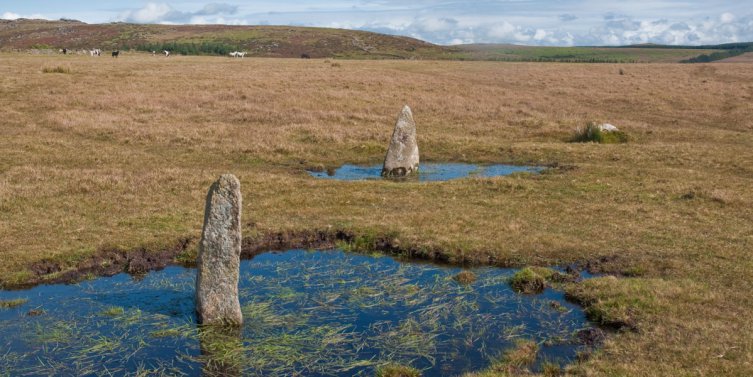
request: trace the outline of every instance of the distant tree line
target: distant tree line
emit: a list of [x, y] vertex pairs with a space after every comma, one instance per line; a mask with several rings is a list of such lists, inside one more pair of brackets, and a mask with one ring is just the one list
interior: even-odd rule
[[711, 50], [733, 50], [753, 48], [753, 42], [742, 42], [738, 43], [730, 43], [714, 45], [698, 45], [694, 46], [690, 45], [673, 45], [651, 44], [642, 44], [623, 46], [594, 46], [592, 47], [607, 48], [625, 48], [648, 49], [688, 49]]
[[711, 62], [725, 59], [741, 55], [748, 52], [753, 52], [753, 47], [747, 47], [749, 48], [727, 49], [709, 54], [703, 54], [699, 56], [681, 61], [681, 63], [707, 63]]
[[149, 52], [154, 51], [161, 52], [165, 50], [169, 51], [174, 54], [187, 55], [226, 55], [231, 52], [240, 50], [239, 46], [216, 42], [189, 43], [173, 42], [164, 42], [160, 43], [151, 43], [138, 45], [135, 49], [139, 51], [145, 51]]
[[[595, 57], [571, 58], [549, 57], [531, 57], [523, 58], [525, 57], [515, 58], [517, 57], [504, 58], [503, 57], [490, 59], [494, 61], [517, 62], [536, 62], [559, 63], [638, 63], [638, 60], [632, 59], [623, 59], [605, 58]], [[468, 60], [463, 57], [458, 60]]]

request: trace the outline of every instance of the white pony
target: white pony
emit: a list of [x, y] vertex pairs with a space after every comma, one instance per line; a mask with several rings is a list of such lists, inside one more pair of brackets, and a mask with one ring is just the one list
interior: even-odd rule
[[170, 55], [170, 51], [166, 50], [163, 51], [163, 52], [165, 56], [165, 57], [169, 57]]
[[238, 56], [238, 52], [236, 51], [232, 51], [234, 52], [230, 52], [229, 55], [229, 56], [234, 58]]
[[243, 51], [245, 52], [237, 52], [237, 55], [235, 56], [242, 58], [244, 58], [247, 53], [248, 52]]
[[92, 56], [101, 56], [101, 50], [96, 48], [89, 51], [91, 57]]

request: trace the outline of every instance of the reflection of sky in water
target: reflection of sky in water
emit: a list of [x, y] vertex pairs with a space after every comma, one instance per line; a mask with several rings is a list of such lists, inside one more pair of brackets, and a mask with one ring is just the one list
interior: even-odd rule
[[[267, 253], [241, 263], [240, 295], [244, 313], [243, 341], [240, 350], [243, 373], [253, 375], [302, 375], [371, 376], [376, 366], [389, 361], [411, 365], [424, 371], [425, 376], [451, 375], [481, 369], [518, 339], [534, 339], [542, 345], [539, 361], [572, 361], [578, 348], [573, 339], [574, 332], [588, 326], [581, 308], [566, 302], [561, 292], [550, 290], [534, 297], [515, 294], [505, 281], [515, 270], [491, 268], [473, 269], [479, 279], [469, 287], [458, 284], [451, 278], [461, 270], [424, 263], [400, 263], [388, 257], [374, 257], [337, 251], [325, 252], [292, 251], [283, 253]], [[40, 286], [26, 291], [0, 291], [0, 299], [26, 298], [30, 301], [17, 308], [0, 310], [0, 370], [7, 370], [10, 375], [88, 375], [142, 371], [200, 375], [201, 361], [193, 304], [195, 270], [171, 266], [137, 280], [123, 274], [73, 285]], [[45, 310], [45, 314], [32, 317], [25, 314], [32, 309]], [[552, 300], [567, 310], [555, 310]]]
[[[540, 167], [505, 165], [479, 165], [459, 163], [428, 163], [420, 165], [418, 177], [418, 181], [443, 181], [476, 176], [481, 177], [488, 177], [503, 176], [523, 172], [536, 173], [540, 172], [544, 169]], [[333, 174], [326, 172], [309, 172], [313, 177], [329, 179], [344, 180], [357, 180], [382, 179], [381, 175], [382, 165], [365, 166], [349, 165], [345, 165], [335, 170]]]

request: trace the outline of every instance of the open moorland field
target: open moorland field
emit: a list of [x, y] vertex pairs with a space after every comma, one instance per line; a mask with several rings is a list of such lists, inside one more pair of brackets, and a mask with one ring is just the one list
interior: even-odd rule
[[618, 47], [550, 47], [483, 44], [477, 45], [467, 45], [456, 47], [468, 55], [462, 56], [475, 60], [520, 61], [543, 61], [586, 62], [590, 61], [616, 63], [622, 62], [627, 63], [672, 63], [715, 52], [714, 50], [687, 49], [657, 48]]
[[[591, 358], [569, 368], [571, 372], [586, 375], [753, 375], [753, 191], [753, 70], [738, 64], [684, 65], [608, 65], [471, 62], [343, 61], [185, 57], [165, 58], [127, 54], [118, 59], [0, 54], [0, 281], [5, 287], [57, 279], [107, 250], [141, 250], [157, 254], [187, 238], [192, 240], [179, 257], [191, 259], [202, 224], [206, 189], [221, 173], [232, 172], [240, 178], [244, 197], [244, 236], [254, 242], [273, 239], [292, 244], [306, 236], [331, 237], [339, 231], [357, 245], [428, 255], [443, 259], [521, 266], [591, 262], [591, 268], [612, 275], [569, 286], [568, 291], [586, 304], [593, 319], [622, 325]], [[399, 109], [406, 103], [413, 107], [423, 161], [533, 164], [553, 166], [544, 174], [430, 183], [377, 181], [345, 182], [312, 179], [304, 169], [354, 163], [381, 164]], [[590, 121], [611, 122], [629, 134], [629, 143], [616, 145], [568, 142], [574, 130]]]

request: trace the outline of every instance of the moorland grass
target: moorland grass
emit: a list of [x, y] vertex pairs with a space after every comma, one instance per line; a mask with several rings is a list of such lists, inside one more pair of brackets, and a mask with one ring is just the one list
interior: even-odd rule
[[[590, 375], [750, 375], [753, 371], [753, 308], [753, 262], [749, 255], [753, 240], [753, 71], [740, 64], [676, 65], [631, 65], [628, 75], [617, 75], [618, 65], [408, 61], [345, 61], [336, 69], [318, 60], [229, 59], [205, 57], [159, 59], [135, 54], [112, 60], [70, 56], [65, 59], [77, 69], [66, 75], [43, 74], [38, 67], [59, 65], [59, 57], [3, 54], [0, 71], [0, 253], [0, 283], [7, 285], [22, 283], [49, 270], [31, 266], [45, 259], [66, 271], [105, 246], [123, 249], [168, 247], [183, 237], [200, 235], [207, 187], [222, 173], [234, 172], [242, 181], [244, 238], [259, 238], [270, 233], [343, 229], [356, 234], [389, 235], [390, 244], [418, 252], [440, 250], [443, 258], [520, 266], [583, 263], [598, 272], [632, 276], [598, 280], [571, 288], [601, 322], [628, 321], [636, 330], [610, 334], [601, 351], [571, 369]], [[405, 103], [413, 107], [423, 161], [555, 165], [546, 174], [460, 180], [430, 184], [415, 182], [336, 182], [312, 179], [305, 171], [307, 167], [381, 163], [398, 113]], [[567, 143], [573, 129], [591, 119], [607, 119], [630, 131], [630, 144]], [[695, 193], [692, 200], [680, 199], [687, 192]], [[361, 243], [366, 247], [375, 237], [365, 237]]]

